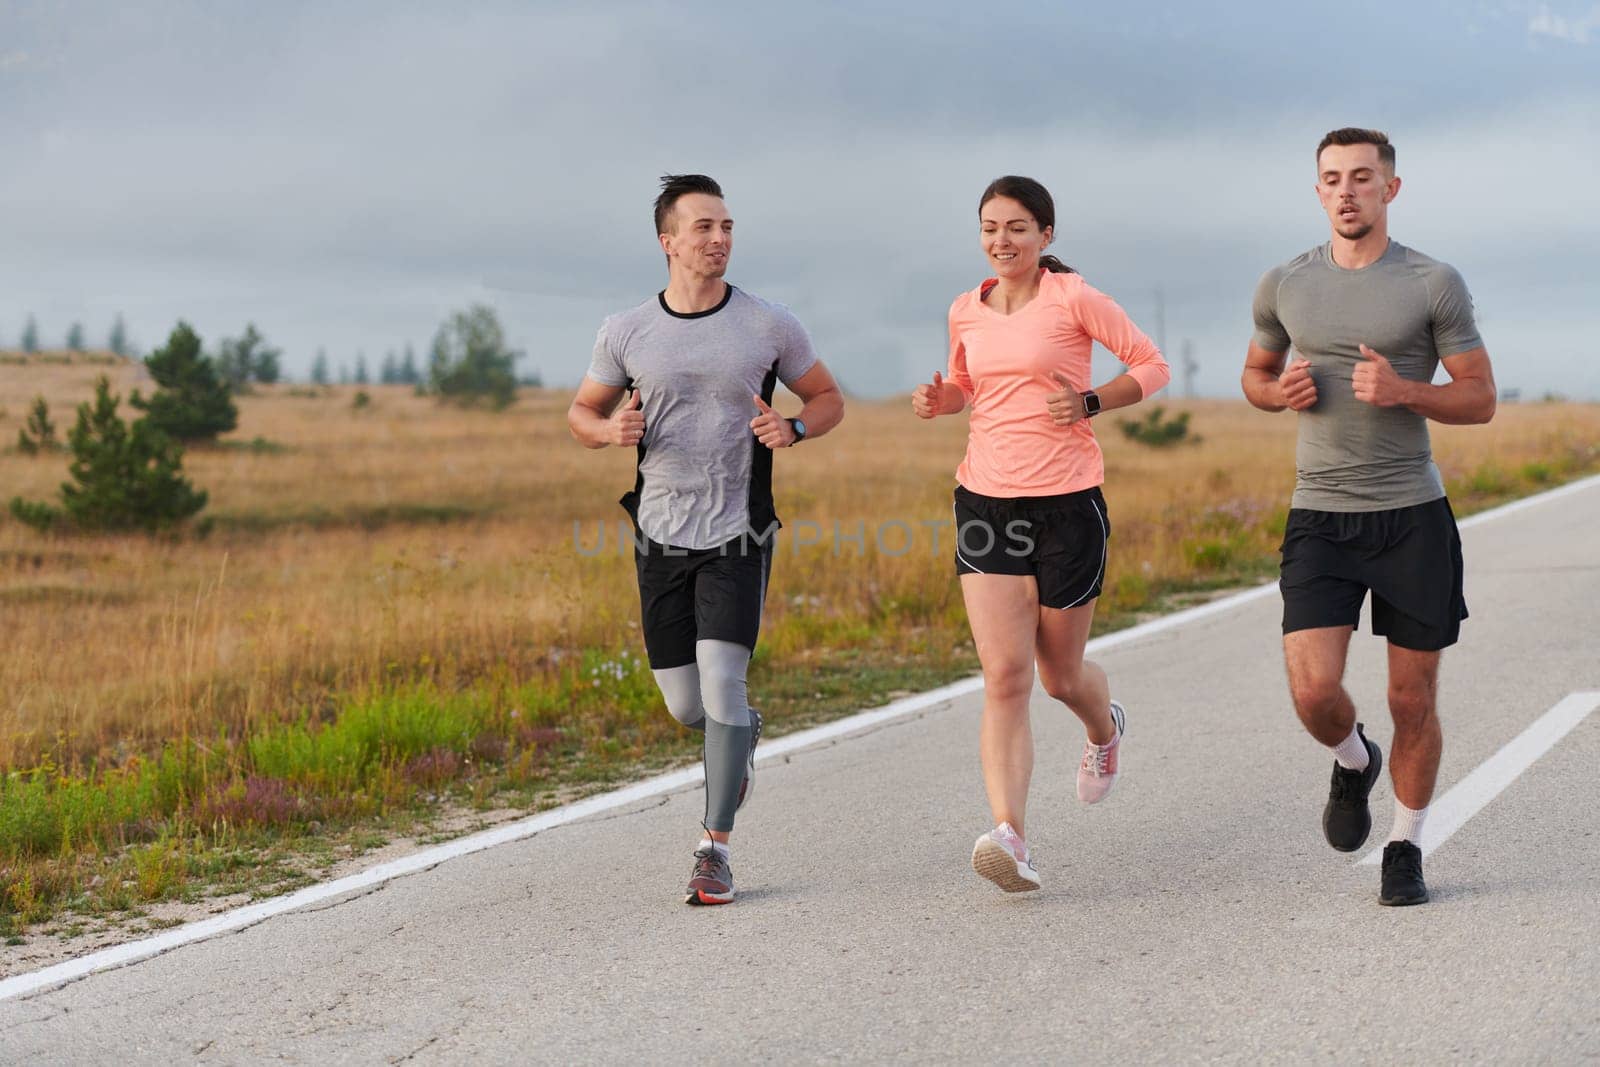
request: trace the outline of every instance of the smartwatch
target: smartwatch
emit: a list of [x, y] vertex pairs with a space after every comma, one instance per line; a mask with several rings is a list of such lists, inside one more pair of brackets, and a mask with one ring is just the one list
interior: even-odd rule
[[798, 418], [791, 418], [787, 420], [795, 436], [793, 444], [797, 444], [801, 441], [805, 439], [808, 431], [804, 422]]
[[1093, 389], [1084, 391], [1080, 394], [1086, 418], [1091, 418], [1102, 411], [1101, 401], [1098, 395]]

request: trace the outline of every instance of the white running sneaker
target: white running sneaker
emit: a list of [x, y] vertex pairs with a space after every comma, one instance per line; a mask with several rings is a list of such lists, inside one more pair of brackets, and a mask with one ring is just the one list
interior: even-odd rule
[[1032, 864], [1025, 844], [1008, 822], [1003, 822], [994, 829], [980, 836], [975, 843], [971, 863], [976, 872], [995, 883], [1006, 892], [1021, 892], [1040, 888], [1040, 877]]
[[1086, 741], [1077, 779], [1077, 794], [1080, 801], [1089, 804], [1097, 803], [1108, 795], [1114, 785], [1119, 773], [1119, 755], [1125, 729], [1125, 712], [1121, 704], [1113, 699], [1110, 703], [1111, 714], [1116, 728], [1116, 734], [1109, 744], [1102, 746]]

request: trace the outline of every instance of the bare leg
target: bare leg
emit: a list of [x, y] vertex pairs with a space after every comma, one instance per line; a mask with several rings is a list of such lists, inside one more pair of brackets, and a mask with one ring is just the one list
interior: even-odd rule
[[1442, 729], [1437, 713], [1437, 681], [1441, 653], [1437, 651], [1416, 651], [1389, 644], [1388, 649], [1389, 680], [1388, 699], [1394, 724], [1394, 737], [1391, 745], [1390, 770], [1396, 798], [1408, 808], [1419, 810], [1429, 805], [1433, 795], [1442, 748]]
[[1107, 745], [1115, 738], [1115, 726], [1111, 716], [1109, 687], [1105, 672], [1096, 664], [1083, 658], [1096, 601], [1068, 609], [1040, 608], [1036, 650], [1039, 676], [1044, 689], [1052, 697], [1062, 702], [1084, 723], [1089, 741], [1099, 745]]
[[1034, 756], [1028, 705], [1033, 685], [1034, 649], [1039, 613], [1036, 581], [1030, 576], [963, 574], [960, 582], [986, 685], [980, 735], [980, 755], [988, 797], [995, 823], [1009, 822], [1018, 834], [1025, 837], [1024, 818]]
[[1345, 740], [1354, 728], [1357, 716], [1355, 708], [1341, 683], [1353, 626], [1336, 626], [1295, 631], [1284, 635], [1285, 657], [1291, 694], [1297, 714], [1306, 730], [1320, 743], [1331, 748]]

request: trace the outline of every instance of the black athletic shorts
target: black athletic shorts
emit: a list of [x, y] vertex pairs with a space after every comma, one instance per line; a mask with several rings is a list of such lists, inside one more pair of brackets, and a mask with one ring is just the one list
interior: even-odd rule
[[738, 643], [754, 651], [757, 641], [775, 539], [769, 537], [764, 543], [752, 536], [739, 538], [718, 547], [700, 550], [672, 548], [644, 539], [634, 550], [640, 592], [643, 636], [651, 669], [661, 670], [694, 663], [696, 640], [720, 640]]
[[1372, 593], [1371, 630], [1397, 646], [1420, 651], [1437, 651], [1457, 642], [1461, 621], [1468, 616], [1463, 594], [1463, 560], [1459, 534], [1448, 500], [1442, 499], [1397, 509], [1368, 512], [1333, 512], [1291, 508], [1283, 541], [1280, 587], [1284, 603], [1283, 631], [1359, 624], [1361, 605], [1369, 589]]
[[1110, 526], [1103, 495], [1098, 487], [1055, 496], [1003, 498], [980, 495], [958, 485], [954, 494], [957, 573], [1001, 574], [1036, 577], [1040, 606], [1060, 609], [1079, 606], [1099, 597], [1103, 583]]

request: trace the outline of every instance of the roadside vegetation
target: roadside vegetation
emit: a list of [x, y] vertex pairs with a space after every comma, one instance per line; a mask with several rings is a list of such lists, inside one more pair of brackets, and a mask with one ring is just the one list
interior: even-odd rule
[[[637, 595], [615, 500], [632, 481], [632, 452], [581, 450], [565, 432], [566, 394], [522, 389], [508, 405], [444, 403], [406, 383], [297, 386], [257, 378], [236, 394], [237, 428], [183, 453], [183, 476], [208, 494], [203, 523], [164, 533], [40, 532], [8, 516], [0, 524], [0, 895], [0, 939], [132, 916], [160, 901], [283, 891], [329, 861], [429, 827], [443, 812], [531, 811], [694, 756], [694, 739], [662, 710], [637, 639]], [[854, 404], [835, 435], [777, 457], [778, 505], [785, 520], [751, 687], [776, 734], [971, 674], [977, 668], [950, 559], [949, 488], [964, 445], [965, 419], [918, 423], [898, 401]], [[1214, 591], [1271, 578], [1293, 478], [1293, 422], [1226, 401], [1165, 403], [1185, 431], [1182, 448], [1149, 447], [1127, 433], [1102, 432], [1114, 538], [1098, 629], [1123, 626]], [[1436, 451], [1460, 515], [1600, 469], [1600, 405], [1508, 404], [1488, 427], [1434, 428]], [[151, 387], [139, 364], [102, 353], [0, 353], [0, 443], [38, 437], [37, 402], [64, 413], [93, 398], [98, 375], [120, 396]], [[49, 499], [67, 478], [69, 451], [5, 445], [0, 463], [7, 498]]]

